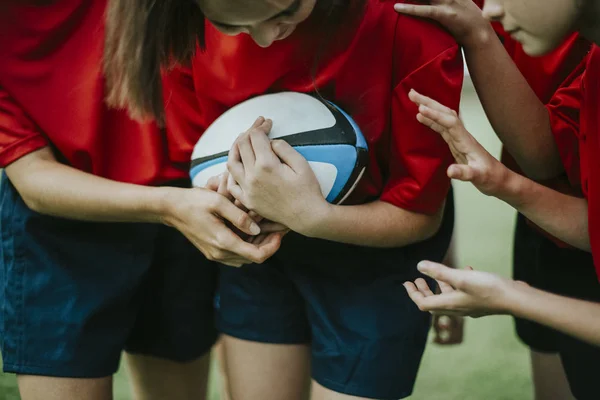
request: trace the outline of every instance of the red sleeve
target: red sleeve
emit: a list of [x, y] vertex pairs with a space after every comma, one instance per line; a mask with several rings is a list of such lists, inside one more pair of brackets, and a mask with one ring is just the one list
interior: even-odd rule
[[561, 158], [571, 184], [576, 187], [580, 186], [579, 138], [580, 125], [579, 119], [582, 97], [581, 83], [587, 59], [587, 56], [555, 93], [546, 107], [549, 113], [553, 135], [558, 147]]
[[48, 146], [49, 142], [45, 136], [41, 133], [36, 125], [4, 89], [0, 87], [0, 168], [4, 168], [21, 157], [41, 148]]
[[458, 111], [464, 72], [463, 59], [458, 45], [453, 45], [403, 78], [394, 90], [392, 99], [391, 134], [389, 172], [389, 177], [380, 199], [412, 212], [435, 213], [445, 199], [451, 182], [447, 176], [447, 168], [453, 161], [449, 148], [440, 135], [416, 121], [417, 107], [408, 98], [409, 90], [414, 89], [453, 109]]
[[192, 69], [189, 67], [179, 67], [163, 75], [163, 90], [165, 109], [166, 128], [169, 139], [169, 151], [171, 159], [176, 162], [182, 163], [186, 163], [190, 161], [190, 156], [197, 141], [207, 126], [201, 113], [195, 89]]

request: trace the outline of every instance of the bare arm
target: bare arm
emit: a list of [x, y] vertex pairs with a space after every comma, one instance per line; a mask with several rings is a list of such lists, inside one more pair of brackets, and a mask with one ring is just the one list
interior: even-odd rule
[[448, 144], [456, 161], [448, 170], [448, 176], [453, 179], [471, 182], [484, 194], [496, 197], [510, 204], [547, 232], [576, 247], [589, 251], [590, 247], [587, 220], [587, 200], [566, 195], [545, 187], [515, 173], [504, 166], [483, 148], [464, 127], [456, 112], [427, 97], [412, 91], [409, 97], [419, 105], [418, 120], [440, 134]]
[[171, 189], [149, 187], [120, 183], [85, 173], [58, 162], [50, 149], [46, 147], [22, 157], [5, 168], [7, 175], [29, 208], [40, 213], [66, 218], [90, 221], [137, 222], [164, 222], [167, 216], [168, 195], [172, 194]]
[[573, 246], [591, 252], [588, 226], [588, 204], [586, 199], [570, 196], [541, 185], [511, 171], [507, 171], [507, 179], [502, 182], [494, 195], [512, 206], [545, 231]]
[[367, 204], [352, 206], [337, 206], [329, 205], [323, 208], [322, 212], [312, 214], [301, 226], [299, 232], [307, 236], [340, 242], [375, 247], [400, 247], [431, 238], [437, 231], [441, 223], [443, 209], [433, 215], [429, 215], [412, 212], [382, 201], [376, 201]]
[[267, 135], [271, 127], [271, 121], [267, 120], [261, 124], [253, 127], [245, 134], [239, 137], [229, 155], [228, 168], [232, 178], [228, 189], [231, 194], [249, 209], [270, 220], [284, 225], [306, 236], [347, 243], [376, 247], [398, 247], [427, 239], [437, 232], [441, 221], [442, 209], [433, 215], [411, 212], [382, 201], [353, 206], [341, 206], [328, 204], [322, 194], [317, 180], [307, 161], [286, 142], [279, 140], [271, 142]]
[[261, 231], [248, 215], [220, 194], [204, 189], [192, 189], [147, 187], [113, 181], [89, 174], [60, 163], [56, 160], [50, 148], [46, 147], [22, 157], [6, 167], [6, 173], [26, 204], [33, 210], [43, 214], [88, 221], [139, 222], [152, 222], [169, 224], [179, 230], [210, 259], [237, 266], [251, 262], [262, 262], [277, 250], [280, 238], [277, 234], [259, 247], [244, 241], [225, 225], [224, 220], [228, 220], [246, 234], [257, 235]]
[[434, 294], [423, 279], [418, 279], [414, 282], [406, 282], [405, 286], [411, 298], [421, 310], [436, 313], [449, 313], [477, 317], [496, 314], [510, 314], [542, 324], [600, 347], [600, 304], [556, 295], [533, 288], [521, 282], [517, 282], [489, 273], [480, 271], [451, 269], [443, 265], [430, 262], [423, 262], [418, 265], [421, 272], [437, 280], [442, 290], [441, 294]]

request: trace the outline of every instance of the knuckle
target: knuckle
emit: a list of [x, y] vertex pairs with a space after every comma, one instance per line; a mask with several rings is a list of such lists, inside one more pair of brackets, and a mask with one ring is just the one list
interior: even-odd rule
[[250, 187], [258, 185], [260, 181], [260, 177], [259, 174], [255, 173], [249, 173], [247, 176], [247, 182]]
[[211, 195], [208, 200], [208, 208], [214, 211], [220, 208], [222, 204], [223, 198], [220, 194], [213, 192], [212, 191]]
[[260, 254], [262, 255], [255, 257], [254, 263], [258, 264], [262, 264], [268, 259], [268, 255], [264, 254]]
[[226, 256], [225, 252], [222, 250], [218, 249], [214, 251], [213, 252], [213, 257], [214, 257], [216, 261], [220, 261], [225, 260]]
[[213, 251], [217, 252], [222, 253], [222, 250], [226, 248], [228, 244], [228, 240], [227, 235], [221, 232], [217, 233], [213, 241], [213, 244], [216, 249]]
[[273, 163], [266, 161], [261, 160], [256, 162], [256, 165], [259, 170], [260, 171], [264, 173], [269, 173], [273, 171], [274, 167]]
[[460, 126], [460, 120], [456, 115], [452, 114], [449, 121], [450, 123], [453, 127], [457, 127]]

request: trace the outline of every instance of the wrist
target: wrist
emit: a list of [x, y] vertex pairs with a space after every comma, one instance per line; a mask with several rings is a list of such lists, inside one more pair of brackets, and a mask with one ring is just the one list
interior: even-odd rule
[[152, 222], [164, 224], [170, 226], [175, 226], [176, 220], [176, 212], [180, 191], [185, 189], [169, 187], [160, 187], [155, 189], [153, 196], [149, 196], [146, 207], [147, 213], [151, 216]]
[[502, 300], [501, 299], [504, 313], [523, 318], [525, 313], [523, 305], [527, 304], [527, 299], [525, 299], [526, 295], [532, 288], [524, 282], [509, 280], [508, 283], [503, 291]]
[[464, 38], [460, 43], [466, 52], [470, 52], [475, 51], [482, 49], [486, 49], [489, 45], [491, 41], [497, 39], [497, 36], [491, 24], [485, 21], [485, 23], [473, 30], [468, 34]]
[[498, 191], [494, 196], [504, 201], [513, 207], [519, 210], [523, 207], [528, 197], [531, 193], [530, 180], [515, 172], [505, 167], [505, 175], [502, 180], [502, 184], [500, 186]]
[[329, 223], [330, 217], [336, 206], [329, 203], [323, 199], [323, 201], [314, 206], [307, 208], [305, 212], [300, 215], [295, 226], [289, 226], [292, 230], [308, 237], [321, 237], [323, 231]]

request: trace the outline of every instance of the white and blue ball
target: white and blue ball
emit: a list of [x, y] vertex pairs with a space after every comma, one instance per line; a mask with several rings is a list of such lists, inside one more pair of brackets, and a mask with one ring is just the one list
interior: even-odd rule
[[339, 204], [352, 192], [364, 173], [368, 160], [368, 147], [360, 129], [350, 116], [333, 104], [307, 94], [292, 92], [283, 92], [255, 97], [237, 105], [223, 114], [209, 126], [194, 148], [190, 173], [193, 185], [197, 187], [204, 187], [209, 179], [226, 171], [226, 166], [229, 150], [238, 136], [249, 128], [260, 115], [273, 120], [273, 128], [269, 138], [284, 140], [305, 157], [318, 179], [323, 195], [330, 203]]

